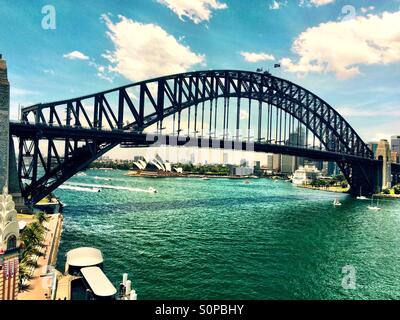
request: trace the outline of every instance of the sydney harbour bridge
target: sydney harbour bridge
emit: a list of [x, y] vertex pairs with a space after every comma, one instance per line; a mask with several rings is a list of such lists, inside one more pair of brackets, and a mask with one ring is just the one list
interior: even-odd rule
[[[265, 73], [231, 70], [211, 70], [171, 75], [132, 84], [114, 89], [72, 99], [33, 105], [22, 109], [20, 121], [10, 122], [10, 144], [15, 150], [20, 191], [27, 204], [36, 203], [98, 158], [119, 145], [123, 147], [147, 147], [155, 145], [195, 146], [201, 148], [217, 148], [247, 150], [296, 156], [319, 160], [336, 162], [350, 185], [350, 193], [369, 195], [381, 191], [384, 159], [376, 159], [369, 147], [345, 119], [326, 102], [308, 90], [289, 81]], [[399, 164], [391, 164], [392, 178], [399, 179], [400, 169]], [[304, 136], [300, 139], [288, 139], [296, 133]]]

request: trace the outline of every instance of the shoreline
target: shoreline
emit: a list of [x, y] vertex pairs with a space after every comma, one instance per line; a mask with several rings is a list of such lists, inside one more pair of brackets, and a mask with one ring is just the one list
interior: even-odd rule
[[58, 250], [60, 244], [63, 224], [63, 217], [61, 213], [57, 213], [55, 214], [49, 215], [50, 221], [44, 224], [47, 230], [42, 244], [43, 248], [42, 255], [40, 255], [37, 261], [37, 265], [33, 272], [32, 276], [27, 283], [27, 287], [22, 290], [18, 293], [18, 300], [50, 300], [54, 294], [53, 290], [55, 281], [57, 281], [57, 273], [55, 266], [57, 260]]
[[304, 185], [298, 185], [295, 187], [306, 189], [318, 191], [323, 191], [332, 193], [347, 194], [349, 190], [350, 189], [341, 189], [343, 190], [335, 189], [323, 188], [315, 187]]

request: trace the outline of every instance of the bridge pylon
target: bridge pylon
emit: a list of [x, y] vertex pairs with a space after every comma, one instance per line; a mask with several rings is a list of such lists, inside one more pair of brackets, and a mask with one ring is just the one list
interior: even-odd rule
[[21, 195], [21, 190], [18, 177], [15, 152], [13, 140], [10, 134], [10, 122], [9, 118], [10, 114], [10, 85], [8, 80], [6, 60], [2, 59], [2, 55], [0, 55], [0, 190], [5, 186], [8, 186], [9, 191], [15, 202], [17, 211], [28, 211], [24, 204], [24, 200]]
[[[383, 166], [382, 161], [363, 161], [365, 162], [347, 164], [347, 166], [351, 166], [351, 171], [349, 181], [351, 181], [351, 186], [350, 193], [354, 196], [359, 196], [360, 194], [366, 196], [371, 196], [382, 191], [382, 184]], [[344, 168], [344, 173], [346, 170]]]

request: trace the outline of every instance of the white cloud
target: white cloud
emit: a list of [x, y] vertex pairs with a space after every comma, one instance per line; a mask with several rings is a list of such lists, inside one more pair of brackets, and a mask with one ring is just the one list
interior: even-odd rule
[[350, 107], [340, 107], [336, 109], [343, 117], [368, 117], [366, 118], [375, 117], [400, 117], [400, 108], [396, 108], [376, 109], [371, 110], [367, 109], [362, 109]]
[[400, 62], [400, 25], [398, 22], [400, 19], [400, 11], [392, 13], [386, 12], [380, 15], [358, 16], [351, 20], [323, 23], [316, 27], [309, 28], [298, 36], [295, 40], [292, 46], [292, 52], [298, 56], [298, 62], [286, 57], [281, 60], [282, 67], [289, 72], [304, 74], [311, 72], [319, 73], [332, 72], [340, 79], [345, 79], [360, 74], [360, 65], [376, 65], [380, 64], [384, 65], [392, 63]]
[[247, 120], [249, 117], [249, 113], [245, 110], [240, 110], [240, 120]]
[[272, 10], [279, 10], [282, 6], [286, 6], [287, 4], [287, 0], [283, 1], [273, 0], [271, 4], [269, 5], [269, 9]]
[[228, 7], [226, 3], [221, 3], [216, 0], [156, 0], [160, 3], [166, 6], [174, 12], [180, 19], [184, 21], [183, 17], [187, 17], [191, 20], [197, 25], [203, 21], [209, 21], [212, 16], [212, 10], [218, 10], [227, 9]]
[[316, 6], [321, 6], [333, 3], [336, 0], [310, 0], [310, 3]]
[[364, 12], [364, 14], [370, 11], [376, 10], [375, 9], [375, 7], [374, 6], [370, 6], [368, 7], [363, 7], [360, 9], [363, 14]]
[[43, 72], [46, 74], [54, 75], [55, 73], [55, 71], [51, 69], [43, 69]]
[[254, 63], [262, 61], [271, 61], [275, 60], [275, 57], [273, 55], [262, 52], [258, 53], [246, 52], [241, 52], [240, 54], [242, 55], [247, 62], [251, 62]]
[[128, 79], [134, 81], [148, 79], [152, 77], [171, 74], [188, 71], [198, 64], [204, 64], [206, 56], [192, 52], [190, 48], [182, 44], [173, 36], [169, 34], [159, 26], [154, 24], [143, 24], [119, 15], [120, 21], [114, 24], [107, 15], [102, 15], [103, 18], [109, 30], [107, 34], [112, 41], [115, 47], [113, 51], [109, 51], [102, 56], [112, 64], [102, 71], [119, 73]]
[[313, 6], [317, 7], [327, 5], [333, 3], [334, 3], [335, 0], [300, 0], [299, 2], [299, 6], [305, 7], [303, 6], [309, 7]]
[[89, 57], [82, 53], [83, 52], [77, 51], [73, 51], [69, 53], [63, 55], [64, 58], [72, 60], [89, 60]]

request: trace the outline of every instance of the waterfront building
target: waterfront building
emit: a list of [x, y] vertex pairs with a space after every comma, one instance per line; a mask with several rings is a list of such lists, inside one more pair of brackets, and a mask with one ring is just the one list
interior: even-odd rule
[[2, 195], [0, 197], [0, 300], [16, 300], [18, 295], [19, 261], [19, 225], [17, 221], [17, 213], [15, 209], [15, 204], [12, 198], [12, 195], [8, 194], [8, 190], [6, 186], [4, 186]]
[[391, 178], [391, 152], [390, 148], [389, 143], [386, 139], [383, 139], [379, 141], [376, 151], [375, 158], [383, 161], [382, 178], [382, 187], [385, 188], [390, 188], [392, 179]]
[[281, 172], [281, 161], [282, 155], [278, 154], [274, 154], [273, 157], [273, 165], [272, 170], [275, 172]]
[[332, 176], [336, 175], [340, 173], [340, 170], [337, 164], [335, 163], [337, 162], [328, 162], [327, 175], [328, 176]]
[[228, 163], [229, 159], [228, 161], [229, 157], [228, 159], [228, 153], [223, 153], [223, 163], [222, 161], [223, 165], [227, 165], [229, 162]]
[[399, 155], [400, 153], [400, 135], [395, 135], [397, 136], [392, 136], [391, 139], [391, 150], [398, 153]]
[[237, 176], [241, 177], [242, 176], [249, 176], [254, 174], [254, 168], [248, 167], [235, 167], [234, 170], [234, 175]]
[[370, 149], [371, 149], [374, 155], [375, 156], [376, 156], [376, 152], [378, 148], [378, 142], [369, 142], [368, 144]]
[[280, 172], [284, 174], [291, 175], [296, 169], [296, 157], [287, 155], [282, 155], [281, 158]]
[[270, 154], [267, 154], [267, 158], [266, 169], [272, 171], [273, 169], [273, 163], [274, 155]]
[[399, 163], [399, 153], [396, 151], [392, 151], [391, 154], [391, 161], [395, 163]]
[[243, 167], [248, 167], [249, 165], [248, 160], [246, 159], [241, 159], [240, 162], [240, 166]]
[[193, 152], [190, 156], [190, 160], [189, 163], [194, 164], [195, 164], [195, 155]]
[[315, 165], [310, 165], [308, 164], [304, 166], [300, 166], [294, 173], [292, 180], [293, 184], [298, 185], [307, 185], [311, 183], [312, 181], [317, 180], [322, 177], [321, 172], [317, 169]]
[[[306, 160], [302, 157], [298, 157], [286, 155], [281, 155], [281, 166], [280, 171], [281, 173], [290, 175], [293, 174], [296, 169], [300, 166], [304, 166]], [[290, 133], [289, 139], [285, 141], [285, 145], [299, 147], [306, 147], [306, 137], [305, 130], [298, 127], [295, 132]]]

